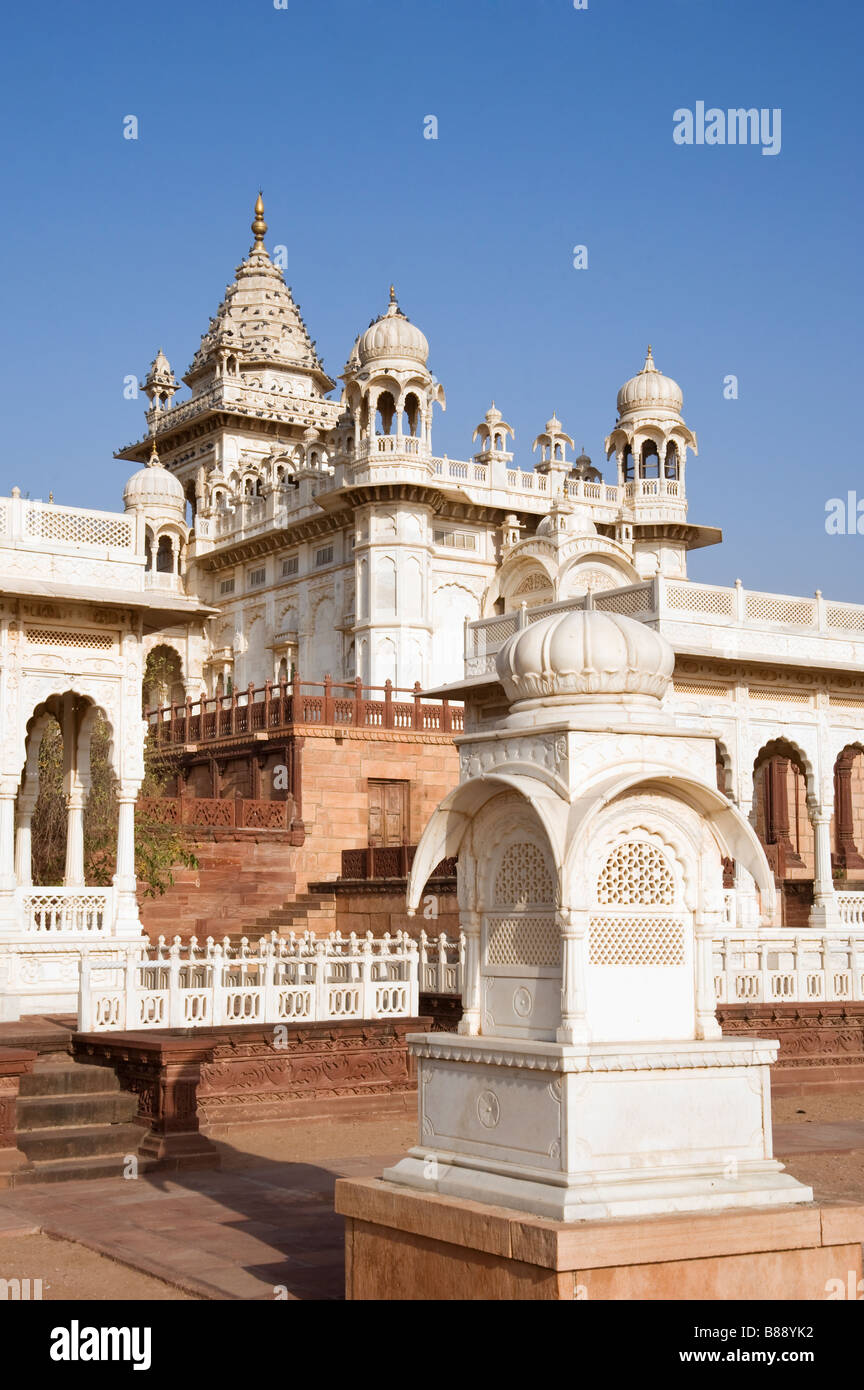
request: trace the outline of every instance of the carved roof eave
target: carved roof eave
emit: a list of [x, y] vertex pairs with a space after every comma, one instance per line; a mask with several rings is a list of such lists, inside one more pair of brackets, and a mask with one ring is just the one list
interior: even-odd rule
[[[335, 429], [341, 408], [337, 402], [317, 400], [311, 403], [318, 409], [323, 406], [336, 413], [332, 424], [320, 420], [312, 410], [302, 411], [298, 406], [288, 418], [267, 419], [259, 415], [231, 411], [220, 407], [208, 408], [173, 429], [170, 425], [165, 429], [158, 431], [160, 453], [164, 455], [219, 428], [248, 433], [257, 431], [263, 434], [274, 435], [292, 427], [305, 428], [312, 424], [326, 430]], [[134, 462], [148, 462], [152, 449], [152, 436], [147, 436], [115, 452], [113, 458]], [[297, 397], [298, 402], [309, 399]]]
[[[312, 377], [323, 391], [328, 392], [336, 388], [337, 382], [328, 375], [317, 358], [310, 362], [288, 360], [261, 352], [248, 351], [243, 352], [236, 348], [231, 348], [228, 355], [235, 357], [241, 370], [281, 369], [287, 372], [296, 372]], [[196, 366], [190, 367], [181, 380], [193, 391], [199, 379], [221, 366], [221, 357], [213, 351]]]
[[666, 539], [684, 542], [688, 551], [721, 543], [723, 538], [721, 528], [693, 525], [686, 523], [667, 522], [645, 523], [635, 522], [633, 527], [635, 540], [659, 540]]

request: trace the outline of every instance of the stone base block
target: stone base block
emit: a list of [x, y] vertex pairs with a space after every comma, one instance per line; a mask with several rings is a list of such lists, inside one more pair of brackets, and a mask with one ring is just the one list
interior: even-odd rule
[[825, 1300], [833, 1290], [857, 1287], [862, 1275], [863, 1206], [832, 1203], [575, 1223], [556, 1222], [502, 1207], [417, 1192], [377, 1179], [342, 1179], [336, 1183], [336, 1210], [346, 1217], [346, 1298], [353, 1300], [702, 1300]]

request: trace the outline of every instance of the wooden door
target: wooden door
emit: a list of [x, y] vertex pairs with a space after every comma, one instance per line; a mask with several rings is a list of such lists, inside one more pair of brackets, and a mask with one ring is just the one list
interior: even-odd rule
[[368, 842], [370, 846], [378, 847], [402, 845], [408, 842], [408, 784], [404, 782], [369, 781], [369, 819]]

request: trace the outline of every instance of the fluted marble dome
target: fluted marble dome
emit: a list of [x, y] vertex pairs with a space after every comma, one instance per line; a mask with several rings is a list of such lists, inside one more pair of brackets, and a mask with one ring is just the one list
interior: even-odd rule
[[132, 475], [125, 485], [123, 495], [124, 505], [127, 510], [137, 507], [168, 508], [176, 510], [181, 516], [185, 513], [186, 502], [183, 488], [177, 477], [162, 465], [155, 450], [147, 465]]
[[674, 666], [674, 652], [667, 640], [658, 633], [635, 620], [619, 614], [590, 608], [557, 613], [517, 631], [503, 646], [497, 656], [497, 674], [511, 703], [554, 698], [561, 701], [592, 696], [650, 696], [661, 699], [667, 690]]
[[649, 345], [644, 366], [639, 373], [626, 382], [618, 391], [617, 404], [619, 416], [641, 409], [659, 408], [680, 414], [683, 406], [683, 393], [677, 382], [661, 373], [654, 363], [651, 346]]
[[356, 347], [359, 362], [363, 366], [382, 359], [406, 359], [426, 365], [430, 348], [426, 337], [400, 310], [391, 286], [391, 299], [386, 313], [373, 323], [359, 338]]

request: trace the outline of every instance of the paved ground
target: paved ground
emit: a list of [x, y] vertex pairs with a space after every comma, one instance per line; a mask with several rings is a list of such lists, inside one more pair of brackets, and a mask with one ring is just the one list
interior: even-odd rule
[[[200, 1298], [220, 1300], [340, 1299], [343, 1291], [343, 1222], [332, 1212], [332, 1189], [337, 1176], [375, 1175], [405, 1152], [415, 1139], [413, 1118], [344, 1123], [274, 1124], [236, 1127], [222, 1143], [223, 1171], [51, 1184], [0, 1192], [0, 1278], [43, 1278], [45, 1298]], [[864, 1106], [860, 1097], [784, 1097], [776, 1103], [775, 1149], [793, 1175], [813, 1186], [817, 1196], [864, 1201]]]

